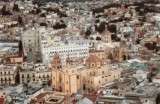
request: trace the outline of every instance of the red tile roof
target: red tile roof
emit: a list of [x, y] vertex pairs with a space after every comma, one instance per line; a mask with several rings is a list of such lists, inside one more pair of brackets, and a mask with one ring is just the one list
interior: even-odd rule
[[5, 99], [2, 97], [0, 97], [0, 104], [5, 104]]

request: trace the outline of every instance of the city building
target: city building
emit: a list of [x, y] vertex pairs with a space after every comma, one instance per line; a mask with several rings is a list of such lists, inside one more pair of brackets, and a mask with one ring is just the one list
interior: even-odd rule
[[41, 83], [49, 84], [49, 81], [51, 81], [51, 73], [50, 69], [45, 65], [43, 64], [34, 64], [36, 65], [32, 64], [24, 64], [20, 70], [19, 72], [20, 82], [21, 84], [26, 83], [39, 83], [43, 84]]
[[23, 55], [22, 51], [21, 42], [14, 40], [16, 41], [7, 41], [1, 40], [0, 43], [0, 61], [3, 63], [11, 64], [22, 63], [23, 61]]
[[89, 41], [84, 39], [79, 36], [57, 36], [49, 35], [51, 36], [44, 35], [42, 36], [41, 37], [40, 41], [41, 47], [41, 51], [43, 63], [50, 63], [52, 61], [52, 57], [53, 57], [55, 53], [58, 53], [60, 56], [62, 63], [62, 64], [66, 62], [65, 61], [67, 57], [68, 56], [74, 60], [77, 59], [85, 59], [89, 54]]
[[22, 38], [22, 42], [24, 55], [27, 59], [28, 62], [36, 62], [37, 60], [41, 60], [36, 58], [40, 58], [38, 57], [39, 53], [38, 53], [40, 49], [38, 48], [40, 48], [39, 43], [39, 33], [35, 28], [31, 28], [29, 29], [28, 29], [22, 33], [21, 38]]
[[108, 64], [104, 64], [104, 61], [96, 56], [95, 55], [91, 55], [86, 59], [85, 64], [86, 65], [81, 65], [77, 64], [77, 65], [67, 58], [67, 63], [65, 67], [62, 66], [61, 60], [58, 54], [55, 54], [53, 58], [52, 65], [52, 87], [56, 90], [61, 91], [65, 93], [70, 94], [76, 93], [80, 91], [90, 91], [97, 90], [101, 86], [106, 83], [110, 82], [116, 79], [120, 78], [121, 72], [123, 70], [119, 69], [113, 68]]
[[6, 96], [3, 92], [1, 93], [0, 91], [0, 104], [6, 104]]
[[152, 83], [149, 84], [141, 82], [144, 83], [142, 84], [136, 85], [136, 80], [135, 80], [131, 78], [129, 79], [124, 79], [118, 82], [114, 82], [114, 83], [106, 85], [105, 88], [100, 92], [102, 92], [97, 99], [97, 104], [111, 104], [109, 103], [116, 104], [156, 104], [157, 102], [158, 95], [159, 91], [159, 84], [156, 85]]
[[64, 93], [51, 91], [45, 91], [32, 98], [30, 104], [67, 104], [65, 103], [67, 99], [66, 100], [66, 95]]
[[0, 65], [0, 85], [15, 85], [16, 83], [17, 70], [15, 65]]

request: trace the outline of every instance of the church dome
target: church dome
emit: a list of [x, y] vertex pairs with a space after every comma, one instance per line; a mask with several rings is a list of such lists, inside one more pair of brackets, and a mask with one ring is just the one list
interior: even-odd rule
[[102, 60], [98, 57], [95, 55], [91, 55], [87, 58], [89, 59], [86, 59], [86, 65], [90, 67], [100, 67], [102, 64]]

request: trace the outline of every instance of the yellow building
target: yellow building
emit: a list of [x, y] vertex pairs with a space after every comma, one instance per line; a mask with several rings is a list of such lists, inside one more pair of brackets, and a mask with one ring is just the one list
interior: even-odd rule
[[59, 54], [56, 54], [53, 59], [52, 66], [53, 70], [52, 68], [52, 85], [55, 90], [61, 91], [69, 94], [74, 93], [75, 93], [79, 90], [77, 89], [80, 89], [80, 80], [79, 75], [75, 72], [77, 71], [73, 69], [69, 66], [66, 66], [66, 68], [62, 68], [61, 60], [59, 56], [57, 55]]
[[114, 70], [108, 65], [110, 64], [104, 64], [104, 61], [100, 58], [99, 58], [95, 55], [91, 54], [85, 62], [85, 64], [83, 65], [77, 65], [67, 58], [66, 62], [67, 62], [66, 66], [62, 67], [61, 60], [58, 54], [56, 54], [53, 59], [52, 66], [52, 85], [55, 90], [61, 91], [65, 93], [70, 94], [76, 93], [81, 90], [85, 91], [89, 91], [96, 90], [103, 85], [114, 80], [119, 78], [121, 73], [121, 71], [119, 70]]

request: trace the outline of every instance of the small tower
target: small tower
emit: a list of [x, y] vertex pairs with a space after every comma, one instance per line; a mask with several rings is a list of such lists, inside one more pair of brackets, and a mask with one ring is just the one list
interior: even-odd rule
[[51, 75], [52, 73], [52, 86], [54, 90], [59, 90], [60, 91], [62, 87], [60, 85], [62, 80], [61, 79], [61, 75], [60, 70], [62, 69], [61, 60], [58, 54], [56, 52], [53, 57], [53, 60], [51, 64], [52, 68]]
[[69, 54], [66, 59], [66, 66], [68, 66], [72, 65], [72, 61], [73, 62], [69, 56]]
[[62, 69], [62, 66], [61, 59], [57, 53], [55, 53], [54, 57], [53, 55], [53, 60], [51, 64], [52, 64], [52, 68], [55, 69]]

